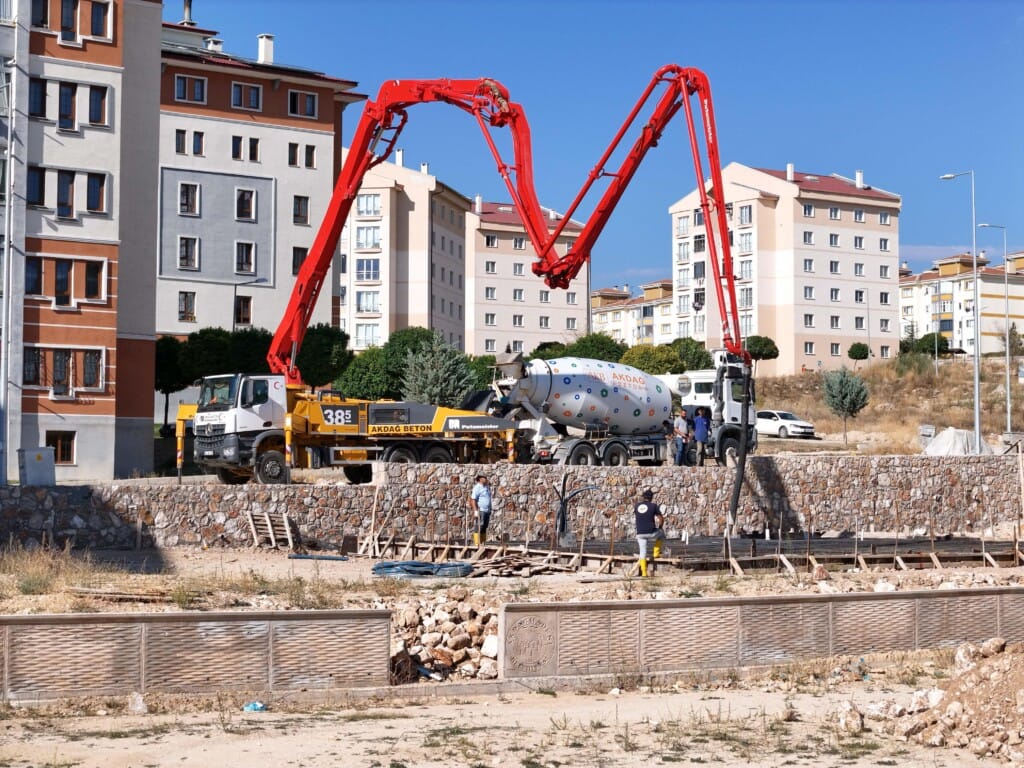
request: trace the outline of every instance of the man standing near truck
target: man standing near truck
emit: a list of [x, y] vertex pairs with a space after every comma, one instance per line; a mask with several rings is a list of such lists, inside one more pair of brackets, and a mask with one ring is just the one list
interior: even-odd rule
[[486, 535], [492, 508], [492, 493], [488, 478], [484, 475], [478, 475], [474, 486], [471, 492], [470, 504], [477, 522], [476, 530], [473, 535], [474, 545], [478, 546], [486, 541]]

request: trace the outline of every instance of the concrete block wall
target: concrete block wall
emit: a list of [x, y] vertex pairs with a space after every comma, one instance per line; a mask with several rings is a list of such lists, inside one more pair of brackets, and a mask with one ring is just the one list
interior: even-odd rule
[[[569, 507], [569, 527], [587, 538], [630, 537], [632, 505], [642, 490], [650, 487], [666, 513], [668, 535], [720, 535], [725, 527], [735, 470], [717, 467], [587, 467], [431, 464], [427, 465], [378, 465], [372, 485], [352, 486], [339, 481], [286, 486], [179, 484], [173, 479], [125, 481], [99, 485], [38, 488], [12, 486], [0, 488], [0, 537], [30, 546], [44, 541], [100, 548], [124, 548], [185, 545], [244, 546], [252, 543], [246, 513], [287, 513], [298, 525], [303, 537], [324, 547], [340, 546], [345, 537], [362, 536], [372, 529], [405, 541], [409, 536], [461, 543], [472, 524], [466, 501], [476, 473], [488, 473], [497, 491], [491, 534], [511, 540], [550, 541], [564, 477], [567, 492], [591, 485], [594, 489], [577, 495]], [[805, 455], [749, 458], [741, 493], [737, 523], [743, 531], [795, 531], [862, 530], [949, 533], [977, 533], [993, 525], [1016, 522], [1021, 517], [1022, 477], [1018, 456], [972, 456], [966, 457]]]

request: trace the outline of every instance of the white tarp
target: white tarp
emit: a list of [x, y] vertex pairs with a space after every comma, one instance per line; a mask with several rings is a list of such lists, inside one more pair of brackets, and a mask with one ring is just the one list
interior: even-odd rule
[[[923, 454], [936, 456], [947, 455], [970, 455], [974, 453], [974, 433], [970, 431], [948, 427], [931, 439], [923, 450]], [[993, 449], [983, 440], [981, 440], [981, 454], [993, 454]]]

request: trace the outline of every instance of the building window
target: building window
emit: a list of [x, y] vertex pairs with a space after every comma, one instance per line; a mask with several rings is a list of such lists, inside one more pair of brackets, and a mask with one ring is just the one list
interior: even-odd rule
[[706, 251], [706, 239], [705, 235], [701, 234], [699, 235], [695, 235], [693, 241], [693, 249], [694, 253], [701, 253]]
[[830, 247], [839, 247], [840, 243], [840, 235], [832, 232], [829, 236], [829, 243]]
[[864, 276], [864, 263], [854, 263], [854, 275], [858, 277]]
[[889, 251], [889, 238], [880, 238], [879, 243], [879, 247], [881, 251], [885, 252]]
[[317, 94], [313, 93], [296, 91], [289, 91], [289, 115], [294, 116], [314, 118], [317, 116]]
[[566, 330], [575, 331], [577, 327], [577, 318], [573, 317], [568, 317], [570, 318], [566, 318]]
[[513, 263], [513, 276], [524, 276], [524, 263]]
[[252, 299], [248, 296], [235, 296], [235, 301], [233, 319], [234, 324], [240, 326], [250, 326], [252, 321]]
[[744, 253], [748, 253], [752, 251], [752, 233], [748, 231], [749, 232], [740, 232], [738, 241], [739, 252]]
[[235, 216], [237, 220], [251, 221], [255, 221], [255, 191], [247, 189], [238, 189], [236, 192], [236, 212]]
[[834, 357], [840, 356], [840, 344], [834, 342], [830, 344], [830, 355]]
[[840, 208], [836, 206], [831, 206], [829, 209], [829, 220], [840, 220]]
[[231, 156], [233, 160], [242, 160], [243, 137], [235, 135], [236, 136], [232, 136], [232, 143]]
[[288, 165], [292, 167], [297, 167], [299, 163], [298, 159], [299, 143], [288, 143], [288, 151], [287, 155]]
[[93, 300], [101, 298], [100, 288], [103, 269], [103, 263], [98, 261], [89, 261], [85, 263], [85, 281], [84, 298]]
[[879, 300], [881, 305], [886, 306], [890, 304], [890, 293], [887, 291], [883, 291], [879, 293]]
[[206, 99], [206, 78], [181, 75], [176, 75], [175, 80], [175, 100], [179, 101], [201, 103], [205, 103]]
[[107, 88], [104, 86], [95, 86], [90, 86], [89, 95], [89, 122], [93, 125], [107, 125], [107, 112], [106, 108], [107, 94]]
[[179, 322], [196, 322], [195, 305], [195, 292], [182, 291], [178, 293], [178, 318]]
[[357, 214], [360, 216], [381, 216], [381, 196], [377, 193], [365, 193], [357, 195]]
[[32, 205], [41, 206], [45, 205], [45, 169], [37, 166], [29, 166], [27, 170], [27, 178], [26, 201], [28, 205]]
[[380, 248], [380, 226], [358, 226], [356, 229], [356, 249], [375, 249]]
[[27, 256], [25, 260], [25, 295], [39, 296], [43, 295], [42, 269], [42, 258], [35, 256]]
[[808, 342], [804, 342], [804, 355], [814, 355], [815, 351], [814, 350], [815, 346], [814, 342]]
[[486, 353], [492, 353], [496, 351], [496, 341], [493, 339], [485, 339], [484, 347]]
[[854, 318], [855, 324], [855, 330], [865, 330], [865, 319], [862, 315]]
[[356, 291], [356, 308], [357, 312], [366, 313], [376, 313], [380, 311], [379, 304], [380, 291]]
[[304, 152], [304, 164], [307, 169], [312, 169], [316, 167], [316, 147], [313, 145], [306, 145]]
[[204, 155], [205, 141], [205, 133], [198, 131], [193, 131], [192, 153], [193, 155], [200, 156]]
[[752, 260], [748, 259], [740, 260], [740, 280], [748, 280], [752, 279]]
[[882, 359], [886, 359], [890, 358], [891, 354], [889, 345], [881, 345], [880, 350], [880, 356]]
[[496, 300], [496, 287], [485, 287], [484, 296], [485, 300]]
[[739, 225], [745, 225], [752, 223], [752, 205], [742, 205], [739, 210], [740, 216]]
[[252, 162], [259, 162], [259, 138], [249, 138], [248, 147], [248, 159]]
[[864, 240], [863, 236], [854, 236], [854, 248], [860, 250], [864, 249]]
[[814, 300], [814, 286], [804, 286], [803, 292], [803, 296], [805, 300]]
[[689, 233], [690, 225], [690, 216], [679, 216], [676, 221], [676, 236], [684, 236]]
[[835, 275], [840, 274], [840, 262], [837, 260], [831, 260], [829, 263], [829, 273]]
[[178, 268], [188, 270], [197, 270], [199, 267], [199, 242], [198, 238], [190, 236], [181, 236], [179, 240]]
[[252, 274], [255, 272], [255, 244], [251, 242], [244, 242], [240, 241], [235, 243], [235, 273]]
[[865, 214], [863, 209], [854, 209], [854, 221], [858, 223], [863, 223], [865, 220]]
[[813, 218], [815, 214], [815, 209], [814, 205], [810, 204], [803, 204], [803, 216]]
[[74, 189], [75, 173], [71, 171], [59, 170], [57, 174], [57, 216], [61, 218], [74, 218]]
[[292, 272], [293, 276], [297, 276], [308, 254], [308, 248], [302, 247], [292, 247]]
[[309, 197], [296, 195], [293, 199], [293, 224], [309, 225]]
[[693, 210], [694, 226], [704, 226], [704, 214], [702, 209], [698, 208]]
[[498, 240], [497, 235], [487, 234], [489, 235], [485, 235], [485, 247], [492, 248], [496, 248], [498, 244]]
[[517, 289], [513, 289], [513, 301], [518, 302], [524, 302], [524, 289], [520, 288], [515, 288]]
[[485, 273], [490, 274], [496, 274], [496, 261], [485, 261]]
[[110, 37], [108, 29], [108, 20], [109, 10], [108, 3], [102, 0], [92, 0], [91, 13], [90, 34], [94, 37]]
[[890, 269], [889, 265], [880, 265], [879, 270], [879, 274], [880, 278], [884, 279], [888, 279], [890, 276]]
[[234, 83], [232, 86], [232, 107], [238, 109], [255, 110], [257, 111], [261, 109], [262, 97], [262, 87], [258, 85], [239, 83]]
[[830, 315], [830, 329], [836, 330], [840, 329], [840, 316], [836, 315]]
[[71, 431], [51, 431], [47, 430], [45, 434], [45, 446], [54, 448], [54, 458], [55, 464], [62, 465], [71, 465], [75, 463], [75, 441], [76, 433]]
[[29, 83], [29, 99], [28, 108], [30, 117], [46, 118], [46, 81], [42, 79], [32, 78]]
[[806, 273], [814, 273], [814, 260], [810, 258], [804, 258], [803, 261], [803, 271]]
[[840, 301], [840, 288], [830, 288], [830, 300], [834, 302]]
[[890, 331], [890, 319], [886, 318], [880, 318], [880, 332], [886, 333]]
[[61, 23], [60, 40], [67, 42], [76, 41], [78, 33], [77, 23], [78, 11], [78, 4], [77, 0], [61, 0]]
[[376, 324], [363, 324], [357, 323], [355, 327], [355, 342], [357, 347], [363, 348], [371, 346], [377, 346], [379, 343], [379, 326]]
[[524, 316], [521, 314], [514, 314], [512, 317], [512, 323], [514, 327], [520, 327], [520, 328], [524, 326]]
[[58, 306], [69, 306], [71, 303], [71, 290], [72, 262], [67, 259], [57, 259], [55, 262], [55, 304]]
[[496, 323], [496, 317], [495, 313], [485, 313], [484, 319], [485, 325], [490, 326], [494, 326]]
[[513, 340], [511, 343], [512, 352], [520, 353], [523, 352], [523, 340]]
[[539, 303], [550, 303], [550, 291], [546, 289], [541, 289], [539, 292]]
[[748, 308], [753, 306], [753, 288], [749, 286], [739, 288], [738, 305], [740, 307]]
[[577, 296], [576, 292], [572, 291], [566, 291], [566, 303], [569, 305], [575, 305], [577, 302]]
[[884, 211], [879, 213], [879, 225], [890, 225], [890, 213]]
[[200, 188], [198, 184], [182, 182], [179, 186], [179, 215], [198, 216], [200, 213]]
[[862, 288], [854, 291], [854, 299], [855, 303], [865, 303], [865, 292]]
[[23, 369], [23, 385], [27, 386], [32, 385], [41, 385], [41, 350], [27, 346], [24, 350]]
[[526, 238], [524, 237], [513, 237], [513, 249], [518, 250], [524, 250], [525, 246]]
[[360, 281], [380, 281], [380, 260], [376, 258], [368, 258], [366, 259], [356, 259], [356, 279]]
[[31, 7], [31, 25], [38, 27], [48, 27], [48, 20], [49, 0], [32, 0]]
[[814, 328], [814, 314], [810, 313], [805, 313], [803, 316], [803, 324], [805, 328]]
[[76, 126], [75, 121], [77, 85], [73, 83], [60, 82], [59, 87], [58, 122], [58, 128], [65, 130], [74, 130]]
[[186, 131], [182, 129], [177, 129], [175, 132], [175, 150], [177, 154], [186, 154]]
[[102, 173], [89, 173], [87, 176], [87, 211], [94, 213], [101, 213], [106, 210], [105, 201], [105, 187], [106, 175]]
[[93, 389], [101, 388], [101, 376], [103, 355], [101, 350], [85, 350], [82, 356], [83, 363], [82, 380], [83, 387]]

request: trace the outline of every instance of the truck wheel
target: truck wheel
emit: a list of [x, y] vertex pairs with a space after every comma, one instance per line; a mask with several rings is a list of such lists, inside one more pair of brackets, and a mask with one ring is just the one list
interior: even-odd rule
[[225, 468], [217, 468], [216, 473], [220, 482], [229, 485], [235, 485], [244, 484], [248, 482], [250, 478], [248, 475], [240, 474], [232, 470]]
[[369, 483], [372, 479], [372, 469], [370, 465], [343, 465], [343, 473], [350, 484], [364, 484]]
[[719, 443], [716, 459], [721, 466], [735, 467], [738, 461], [740, 446], [739, 438], [735, 436], [727, 436]]
[[282, 484], [288, 482], [288, 468], [283, 454], [275, 450], [263, 452], [256, 460], [256, 477], [259, 482], [265, 484]]
[[599, 463], [596, 451], [590, 443], [584, 442], [580, 442], [575, 445], [570, 452], [566, 463], [570, 465], [587, 465], [591, 466], [600, 464]]
[[624, 466], [628, 465], [630, 458], [628, 449], [620, 443], [614, 443], [607, 448], [604, 454], [604, 464], [607, 466]]
[[453, 457], [448, 447], [441, 445], [435, 445], [430, 447], [425, 451], [422, 459], [424, 463], [453, 463]]
[[419, 462], [419, 458], [414, 448], [402, 444], [389, 447], [385, 452], [383, 458], [384, 462], [397, 463], [407, 463], [414, 464]]

